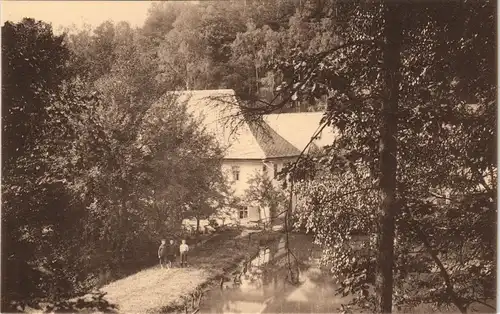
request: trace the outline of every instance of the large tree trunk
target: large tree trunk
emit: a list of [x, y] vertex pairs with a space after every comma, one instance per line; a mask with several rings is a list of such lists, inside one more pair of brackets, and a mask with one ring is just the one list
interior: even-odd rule
[[382, 106], [380, 136], [380, 187], [383, 199], [379, 209], [378, 255], [376, 283], [378, 295], [378, 310], [382, 313], [392, 313], [393, 277], [394, 251], [394, 234], [395, 216], [398, 211], [396, 200], [397, 143], [397, 118], [399, 94], [400, 71], [400, 53], [402, 36], [400, 18], [401, 11], [397, 2], [387, 1], [384, 10], [385, 27], [384, 34], [386, 43], [383, 49], [383, 59], [387, 94]]

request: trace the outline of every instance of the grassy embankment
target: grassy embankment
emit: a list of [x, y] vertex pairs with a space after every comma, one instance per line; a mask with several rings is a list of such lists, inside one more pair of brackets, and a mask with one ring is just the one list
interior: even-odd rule
[[117, 312], [122, 313], [161, 313], [170, 312], [183, 308], [187, 297], [195, 294], [208, 285], [216, 280], [235, 267], [242, 261], [251, 258], [258, 250], [260, 240], [271, 241], [281, 235], [275, 232], [255, 233], [250, 237], [236, 230], [231, 230], [220, 234], [211, 239], [201, 246], [192, 250], [188, 259], [189, 267], [185, 268], [162, 269], [157, 266], [139, 272], [135, 274], [111, 283], [101, 288], [106, 294], [105, 299], [118, 307]]

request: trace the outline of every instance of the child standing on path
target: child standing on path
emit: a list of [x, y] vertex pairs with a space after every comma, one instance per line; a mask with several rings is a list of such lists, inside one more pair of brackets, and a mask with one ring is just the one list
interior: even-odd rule
[[167, 262], [167, 253], [166, 240], [164, 239], [162, 239], [158, 251], [158, 256], [161, 268], [164, 268], [163, 264], [166, 264]]
[[181, 267], [187, 266], [187, 254], [189, 250], [189, 248], [187, 244], [186, 245], [186, 240], [183, 239], [181, 244], [179, 248], [180, 251]]
[[173, 263], [175, 262], [176, 255], [176, 247], [173, 240], [170, 240], [170, 243], [167, 249], [167, 253], [168, 267], [171, 268]]

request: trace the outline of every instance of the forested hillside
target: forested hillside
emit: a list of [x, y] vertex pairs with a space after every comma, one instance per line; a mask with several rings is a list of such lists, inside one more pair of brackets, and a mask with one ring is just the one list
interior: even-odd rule
[[[133, 97], [152, 97], [167, 90], [234, 89], [241, 99], [256, 102], [260, 100], [271, 100], [278, 95], [275, 90], [283, 78], [274, 70], [277, 60], [284, 60], [299, 48], [311, 52], [327, 51], [339, 42], [339, 35], [334, 33], [335, 23], [330, 17], [331, 7], [318, 2], [280, 0], [276, 1], [227, 1], [223, 7], [217, 2], [204, 1], [199, 4], [187, 2], [165, 2], [153, 3], [143, 28], [133, 29], [126, 22], [115, 24], [106, 21], [95, 29], [72, 30], [67, 38], [68, 46], [74, 54], [73, 59], [80, 76], [84, 76], [104, 90], [107, 81], [114, 81], [113, 89], [116, 94], [124, 95], [125, 88]], [[293, 102], [285, 111], [316, 110], [319, 102], [302, 103]], [[133, 70], [133, 77], [128, 80], [116, 80], [116, 75], [126, 75]]]

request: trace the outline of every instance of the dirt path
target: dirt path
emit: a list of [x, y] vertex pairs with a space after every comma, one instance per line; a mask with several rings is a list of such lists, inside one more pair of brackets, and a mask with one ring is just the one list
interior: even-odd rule
[[135, 274], [109, 284], [99, 290], [107, 293], [105, 299], [118, 307], [118, 313], [149, 313], [160, 312], [162, 308], [177, 304], [182, 301], [182, 297], [188, 295], [196, 290], [201, 285], [230, 268], [245, 258], [249, 257], [258, 247], [259, 236], [253, 236], [250, 242], [247, 232], [231, 231], [216, 236], [200, 246], [194, 249], [188, 258], [189, 268], [162, 269], [158, 266], [141, 271]]
[[151, 268], [112, 283], [100, 289], [107, 293], [106, 298], [109, 302], [118, 306], [118, 313], [144, 313], [149, 312], [164, 305], [168, 305], [176, 301], [186, 294], [186, 291], [194, 291], [198, 285], [209, 278], [210, 273], [204, 269], [182, 268], [165, 269], [157, 268]]

